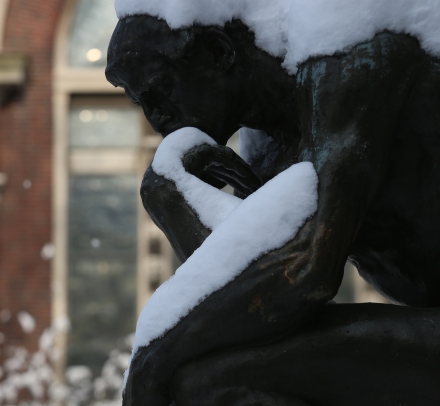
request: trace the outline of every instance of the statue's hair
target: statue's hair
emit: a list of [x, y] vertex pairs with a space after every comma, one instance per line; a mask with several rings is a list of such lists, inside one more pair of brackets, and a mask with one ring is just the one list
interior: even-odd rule
[[312, 56], [331, 55], [339, 51], [347, 51], [357, 44], [371, 39], [375, 34], [386, 30], [410, 34], [418, 38], [423, 48], [433, 55], [440, 56], [440, 1], [426, 0], [258, 0], [115, 0], [115, 8], [119, 19], [132, 15], [148, 15], [165, 20], [171, 29], [178, 29], [198, 25], [223, 27], [227, 22], [236, 19], [241, 20], [248, 28], [254, 32], [256, 45], [273, 56], [283, 58], [285, 68], [291, 73], [295, 73], [299, 64]]
[[165, 20], [171, 29], [179, 29], [195, 25], [223, 27], [226, 23], [235, 20], [240, 20], [256, 34], [255, 43], [270, 54], [277, 57], [283, 57], [287, 51], [284, 35], [284, 25], [280, 21], [285, 20], [291, 0], [115, 0], [115, 7], [118, 18], [122, 19], [128, 16], [145, 14]]

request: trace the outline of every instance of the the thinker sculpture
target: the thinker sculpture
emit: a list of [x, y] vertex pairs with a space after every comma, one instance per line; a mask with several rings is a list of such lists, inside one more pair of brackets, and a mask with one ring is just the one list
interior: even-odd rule
[[[165, 3], [172, 7], [180, 2], [150, 0], [151, 10], [140, 1], [118, 1], [120, 20], [110, 43], [106, 76], [113, 85], [124, 88], [128, 97], [142, 108], [153, 128], [164, 136], [184, 127], [195, 127], [212, 137], [218, 144], [200, 144], [189, 151], [182, 160], [187, 172], [220, 189], [226, 182], [235, 188], [238, 197], [245, 198], [284, 170], [299, 162], [311, 162], [319, 178], [317, 209], [290, 242], [259, 257], [229, 283], [209, 295], [163, 335], [138, 348], [133, 355], [124, 394], [124, 405], [168, 406], [174, 402], [178, 406], [432, 406], [440, 405], [440, 62], [440, 31], [435, 31], [435, 24], [440, 25], [440, 4], [426, 0], [376, 2], [372, 0], [357, 0], [358, 16], [368, 10], [369, 4], [396, 5], [409, 15], [395, 22], [377, 24], [362, 38], [365, 20], [354, 21], [348, 35], [359, 35], [353, 43], [343, 43], [328, 52], [299, 49], [300, 57], [274, 52], [255, 28], [249, 29], [237, 13], [215, 24], [193, 18], [195, 23], [168, 21]], [[184, 263], [211, 233], [172, 182], [149, 167], [140, 189], [144, 207], [165, 234]], [[328, 305], [339, 289], [346, 260], [355, 265], [364, 279], [392, 301], [406, 306], [370, 304]], [[249, 165], [224, 146], [230, 136], [242, 126], [260, 131], [247, 131], [247, 143], [254, 141], [261, 150], [248, 159]], [[292, 0], [292, 8], [314, 4], [351, 3], [343, 0]], [[206, 1], [213, 13], [223, 0]], [[243, 4], [259, 6], [265, 2], [241, 0]], [[383, 17], [394, 10], [375, 10]], [[223, 1], [226, 9], [236, 2]], [[270, 138], [262, 143], [261, 132]], [[193, 5], [203, 9], [203, 0]]]

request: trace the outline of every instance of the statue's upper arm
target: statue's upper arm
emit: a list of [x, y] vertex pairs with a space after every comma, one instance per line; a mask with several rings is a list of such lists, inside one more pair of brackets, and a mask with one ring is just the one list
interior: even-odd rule
[[406, 36], [398, 36], [387, 33], [378, 35], [371, 41], [357, 46], [345, 55], [318, 58], [308, 61], [301, 66], [297, 75], [297, 97], [302, 129], [303, 143], [322, 144], [326, 141], [343, 144], [348, 134], [352, 134], [383, 149], [390, 146], [390, 139], [394, 131], [403, 107], [408, 99], [417, 76], [420, 50], [414, 40]]
[[[311, 160], [319, 171], [330, 162], [333, 170], [336, 165], [348, 166], [348, 174], [356, 175], [379, 179], [386, 167], [386, 161], [393, 144], [393, 138], [403, 109], [406, 104], [417, 76], [420, 51], [412, 38], [384, 33], [377, 36], [370, 42], [359, 45], [346, 55], [320, 58], [306, 62], [299, 69], [297, 77], [297, 95], [302, 137], [299, 150], [300, 160]], [[327, 166], [326, 173], [331, 169]]]

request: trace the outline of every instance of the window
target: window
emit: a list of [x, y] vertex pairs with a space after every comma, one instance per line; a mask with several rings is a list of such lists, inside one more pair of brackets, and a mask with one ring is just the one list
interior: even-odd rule
[[54, 79], [54, 124], [55, 130], [54, 153], [54, 240], [57, 252], [53, 262], [53, 313], [55, 319], [69, 317], [71, 330], [59, 336], [58, 344], [65, 357], [59, 361], [58, 369], [60, 373], [68, 365], [86, 365], [97, 375], [109, 353], [128, 334], [134, 331], [137, 315], [156, 288], [174, 272], [177, 262], [170, 246], [162, 232], [156, 227], [142, 207], [139, 195], [139, 188], [143, 173], [148, 166], [161, 139], [144, 118], [141, 108], [130, 103], [121, 90], [107, 83], [104, 73], [107, 46], [117, 21], [112, 0], [68, 0], [58, 33], [55, 54]]
[[98, 374], [110, 351], [116, 347], [117, 342], [133, 331], [136, 319], [137, 228], [138, 170], [138, 152], [142, 135], [142, 116], [140, 110], [121, 97], [73, 97], [69, 113], [69, 169], [68, 278], [69, 316], [71, 323], [68, 350], [67, 365], [87, 365]]
[[106, 63], [107, 49], [111, 35], [118, 20], [117, 20], [114, 9], [114, 2], [111, 0], [79, 0], [77, 4], [73, 24], [70, 41], [69, 52], [69, 65], [75, 67], [105, 67]]

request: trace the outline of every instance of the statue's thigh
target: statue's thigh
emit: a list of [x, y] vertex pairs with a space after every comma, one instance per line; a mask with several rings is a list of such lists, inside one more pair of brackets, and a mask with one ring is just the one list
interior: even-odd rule
[[362, 304], [327, 306], [314, 320], [312, 324], [301, 332], [285, 337], [281, 340], [256, 347], [238, 349], [215, 353], [191, 362], [179, 369], [174, 376], [172, 387], [177, 406], [304, 406], [308, 405], [331, 406], [394, 406], [398, 404], [416, 406], [427, 406], [440, 405], [440, 353], [437, 346], [440, 341], [440, 309], [415, 309], [398, 306]]
[[[227, 351], [214, 354], [189, 363], [179, 369], [174, 376], [171, 387], [176, 406], [298, 406], [311, 406], [308, 402], [300, 399], [292, 393], [294, 382], [286, 383], [286, 379], [280, 379], [280, 375], [288, 376], [291, 368], [286, 368], [287, 357], [282, 357], [285, 353], [283, 347], [269, 345], [257, 348]], [[279, 368], [277, 373], [272, 372]], [[290, 390], [286, 390], [288, 386]]]
[[237, 351], [210, 356], [190, 363], [179, 369], [173, 379], [172, 389], [176, 406], [310, 406], [310, 404], [293, 396], [285, 395], [280, 387], [281, 392], [268, 390], [264, 382], [270, 381], [261, 368], [264, 365], [255, 365], [254, 355], [253, 351], [243, 350], [243, 352]]

